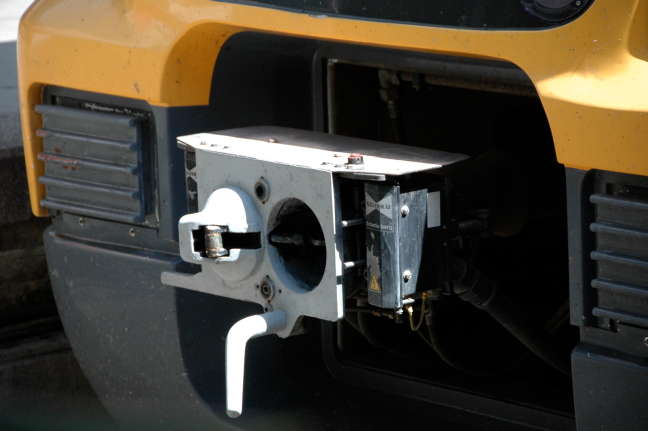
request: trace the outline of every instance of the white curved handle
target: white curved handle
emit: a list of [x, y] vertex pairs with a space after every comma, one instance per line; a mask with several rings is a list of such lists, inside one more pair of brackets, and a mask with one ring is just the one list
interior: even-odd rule
[[245, 359], [246, 346], [248, 341], [253, 338], [278, 332], [286, 326], [286, 314], [282, 311], [274, 311], [267, 313], [247, 317], [238, 321], [230, 328], [226, 340], [226, 413], [231, 418], [238, 418], [242, 413]]

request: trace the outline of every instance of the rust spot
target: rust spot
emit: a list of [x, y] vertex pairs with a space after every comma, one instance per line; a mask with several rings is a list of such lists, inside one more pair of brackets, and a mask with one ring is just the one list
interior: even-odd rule
[[78, 170], [78, 159], [72, 159], [51, 154], [43, 153], [38, 154], [38, 159], [42, 161], [60, 163], [62, 164], [65, 170]]

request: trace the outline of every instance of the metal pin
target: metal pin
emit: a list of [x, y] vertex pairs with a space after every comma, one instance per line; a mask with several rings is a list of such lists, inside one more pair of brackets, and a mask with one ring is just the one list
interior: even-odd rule
[[207, 257], [212, 258], [218, 258], [223, 256], [227, 256], [229, 252], [223, 245], [222, 233], [227, 231], [227, 229], [224, 229], [220, 226], [213, 225], [209, 225], [204, 227], [205, 250]]
[[343, 220], [342, 219], [341, 224], [344, 228], [361, 225], [365, 224], [365, 219], [361, 218], [355, 218], [357, 219]]
[[343, 267], [346, 271], [347, 270], [357, 267], [364, 266], [365, 264], [365, 260], [359, 260], [355, 261], [347, 261], [343, 263]]

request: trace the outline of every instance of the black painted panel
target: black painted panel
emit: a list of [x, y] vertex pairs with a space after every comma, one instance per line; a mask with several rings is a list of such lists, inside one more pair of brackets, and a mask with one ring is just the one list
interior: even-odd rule
[[582, 13], [591, 2], [590, 0], [436, 0], [413, 0], [401, 1], [379, 0], [229, 0], [229, 2], [291, 10], [304, 13], [347, 16], [364, 19], [397, 21], [432, 25], [490, 29], [515, 28], [545, 28], [565, 23]]

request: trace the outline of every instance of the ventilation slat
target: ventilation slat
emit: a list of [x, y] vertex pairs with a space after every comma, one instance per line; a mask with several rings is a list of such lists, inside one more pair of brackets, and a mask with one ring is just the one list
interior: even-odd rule
[[639, 268], [648, 270], [648, 261], [631, 257], [616, 254], [608, 252], [593, 251], [591, 254], [591, 258], [596, 261], [614, 263], [632, 266]]
[[590, 202], [596, 205], [600, 205], [604, 206], [613, 207], [621, 209], [626, 209], [639, 210], [648, 212], [648, 203], [640, 201], [622, 198], [599, 194], [595, 194], [590, 197]]
[[100, 169], [128, 175], [133, 175], [137, 173], [138, 169], [137, 165], [126, 165], [102, 162], [67, 156], [63, 156], [50, 153], [39, 153], [38, 160], [71, 166], [84, 166], [84, 167]]
[[592, 223], [590, 226], [590, 230], [593, 232], [614, 235], [618, 235], [631, 240], [639, 240], [648, 241], [648, 232], [641, 230], [618, 226], [612, 224], [604, 223]]
[[85, 216], [113, 220], [126, 223], [141, 223], [144, 219], [142, 216], [136, 215], [130, 212], [125, 212], [108, 209], [92, 208], [79, 205], [75, 205], [63, 202], [59, 202], [47, 199], [43, 199], [40, 204], [43, 206], [55, 210], [63, 211]]
[[92, 183], [99, 181], [110, 187], [122, 187], [138, 189], [139, 185], [138, 166], [119, 165], [115, 164], [88, 160], [48, 153], [40, 153], [38, 156], [39, 160], [46, 162], [45, 173], [45, 177]]
[[42, 184], [49, 186], [54, 186], [81, 192], [86, 192], [103, 193], [116, 196], [114, 197], [126, 198], [136, 200], [139, 194], [137, 190], [132, 189], [108, 186], [90, 183], [65, 180], [46, 176], [42, 176], [39, 180]]
[[38, 105], [35, 110], [43, 116], [43, 121], [44, 129], [49, 130], [89, 136], [125, 142], [135, 143], [139, 141], [139, 128], [137, 126], [141, 119], [128, 116], [109, 113], [102, 113], [79, 109], [50, 105]]
[[648, 288], [646, 288], [620, 283], [599, 279], [595, 279], [591, 281], [591, 286], [596, 289], [609, 292], [609, 293], [616, 294], [639, 297], [648, 299]]
[[123, 164], [138, 165], [138, 143], [124, 142], [68, 133], [39, 129], [36, 133], [43, 138], [44, 147], [44, 151], [53, 154], [64, 154], [69, 156], [81, 158], [89, 160], [93, 160]]
[[642, 327], [644, 328], [648, 328], [648, 318], [646, 317], [630, 313], [620, 312], [599, 307], [593, 307], [592, 314], [597, 317], [607, 318], [618, 322]]

